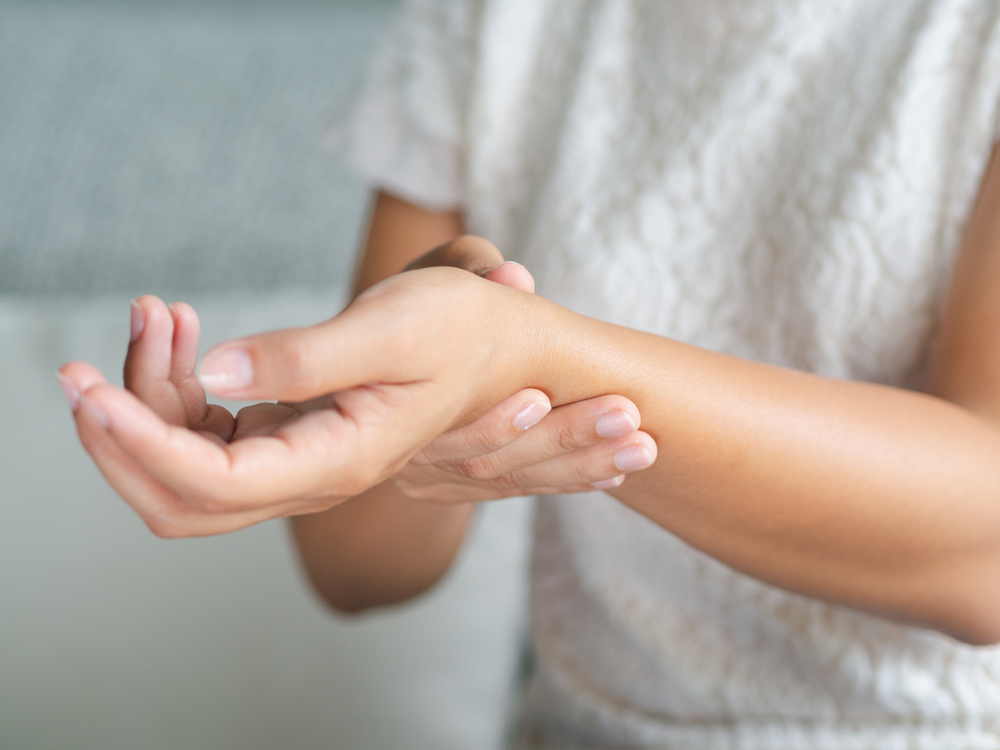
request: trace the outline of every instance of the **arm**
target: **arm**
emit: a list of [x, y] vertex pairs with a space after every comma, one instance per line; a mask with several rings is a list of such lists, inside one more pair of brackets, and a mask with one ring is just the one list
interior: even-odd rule
[[[548, 393], [554, 406], [613, 391], [631, 399], [643, 413], [643, 426], [660, 446], [660, 461], [610, 493], [687, 542], [740, 571], [786, 590], [938, 630], [975, 645], [1000, 641], [1000, 391], [1000, 251], [1000, 155], [993, 156], [963, 243], [934, 353], [927, 394], [866, 383], [840, 381], [734, 358], [583, 317], [540, 298], [481, 287], [479, 298], [462, 291], [449, 304], [473, 311], [460, 320], [427, 319], [465, 343], [459, 352], [441, 352], [437, 379], [458, 388], [450, 376], [472, 380], [465, 362], [484, 347], [485, 355], [511, 364], [474, 384], [460, 408], [475, 414], [490, 391], [534, 385]], [[260, 368], [250, 392], [256, 395], [287, 388], [287, 338], [246, 341]], [[408, 283], [400, 277], [365, 303], [375, 319], [420, 286], [415, 275]], [[420, 284], [436, 284], [434, 297], [465, 282], [433, 268], [437, 276], [420, 276]], [[349, 344], [350, 337], [328, 331], [308, 333], [318, 342], [332, 336]]]
[[[549, 492], [574, 492], [621, 486], [625, 476], [607, 459], [625, 445], [645, 444], [653, 458], [657, 449], [649, 435], [638, 430], [640, 416], [633, 403], [617, 395], [601, 396], [551, 410], [546, 395], [530, 387], [512, 394], [475, 421], [445, 433], [418, 452], [394, 477], [327, 511], [295, 516], [290, 521], [304, 568], [318, 593], [335, 608], [349, 612], [405, 600], [426, 590], [448, 570], [464, 538], [476, 501]], [[527, 270], [516, 264], [500, 264], [502, 257], [491, 245], [475, 238], [462, 238], [420, 256], [425, 248], [440, 245], [461, 232], [461, 218], [456, 214], [433, 214], [382, 192], [376, 198], [369, 232], [355, 282], [355, 296], [374, 284], [407, 268], [451, 266], [481, 275], [497, 284], [531, 293], [535, 284]], [[528, 434], [528, 423], [541, 423]]]
[[[929, 394], [863, 383], [838, 381], [729, 357], [577, 315], [546, 300], [448, 268], [425, 268], [389, 278], [364, 293], [338, 317], [318, 326], [251, 336], [218, 346], [204, 357], [202, 370], [218, 377], [212, 389], [225, 397], [302, 399], [335, 392], [335, 409], [305, 417], [268, 438], [250, 438], [219, 449], [144, 412], [125, 392], [76, 380], [84, 394], [75, 413], [82, 441], [117, 489], [149, 520], [158, 482], [176, 502], [199, 513], [198, 534], [223, 517], [246, 526], [260, 515], [289, 515], [322, 501], [327, 508], [392, 476], [436, 435], [477, 418], [518, 388], [540, 387], [556, 406], [615, 391], [633, 400], [665, 458], [612, 493], [660, 525], [732, 567], [787, 590], [938, 630], [971, 643], [1000, 642], [1000, 460], [1000, 312], [992, 302], [1000, 295], [1000, 156], [994, 156], [968, 228], [936, 347]], [[634, 445], [614, 463], [641, 455]]]
[[587, 375], [587, 383], [551, 382], [553, 403], [580, 397], [593, 388], [609, 389], [632, 398], [644, 415], [644, 425], [661, 448], [659, 462], [611, 494], [698, 548], [738, 570], [784, 589], [942, 631], [976, 645], [1000, 641], [1000, 342], [1000, 152], [992, 159], [966, 234], [933, 353], [930, 382], [925, 394], [861, 383], [837, 381], [740, 360], [556, 311], [578, 347], [560, 352], [565, 367]]
[[[408, 598], [429, 587], [448, 567], [461, 542], [474, 502], [542, 492], [575, 492], [621, 485], [624, 477], [609, 458], [626, 444], [644, 444], [655, 455], [653, 439], [638, 429], [639, 414], [632, 403], [617, 395], [602, 396], [552, 410], [545, 394], [531, 387], [499, 394], [481, 416], [450, 426], [440, 419], [439, 408], [461, 389], [451, 388], [427, 405], [416, 397], [430, 391], [420, 379], [395, 385], [368, 378], [314, 392], [307, 397], [249, 406], [234, 417], [222, 407], [209, 405], [195, 368], [200, 331], [196, 312], [182, 302], [169, 306], [148, 295], [132, 304], [132, 333], [125, 365], [126, 392], [108, 385], [99, 372], [82, 361], [65, 365], [58, 376], [72, 407], [82, 441], [108, 479], [157, 535], [168, 538], [219, 534], [278, 517], [292, 516], [303, 560], [319, 592], [334, 606], [349, 611]], [[394, 274], [429, 244], [454, 234], [455, 215], [430, 214], [384, 194], [376, 202], [375, 217], [357, 282], [361, 288], [383, 273]], [[450, 266], [462, 281], [531, 292], [534, 282], [524, 267], [503, 263], [498, 250], [481, 240], [465, 237], [421, 256], [415, 267]], [[150, 456], [164, 456], [178, 449], [187, 457], [179, 463], [169, 459], [171, 478], [148, 473], [113, 432], [140, 434]], [[300, 376], [315, 366], [323, 376], [343, 372], [355, 358], [350, 355], [329, 363], [300, 347]], [[413, 311], [358, 330], [359, 342], [375, 342], [405, 321], [420, 323]], [[373, 352], [375, 363], [411, 362], [400, 346]], [[229, 478], [203, 485], [206, 470], [228, 473]], [[406, 337], [411, 345], [432, 331], [424, 329]], [[370, 456], [358, 456], [357, 448], [367, 446]], [[147, 440], [167, 442], [154, 448]]]
[[[361, 495], [325, 512], [292, 517], [291, 526], [302, 564], [314, 588], [327, 603], [341, 611], [352, 612], [372, 606], [397, 602], [417, 595], [435, 583], [446, 572], [463, 542], [474, 508], [473, 504], [439, 504], [415, 501], [405, 496], [390, 479]], [[457, 212], [432, 213], [387, 194], [378, 193], [373, 206], [369, 228], [355, 276], [354, 295], [399, 272], [423, 253], [462, 234], [462, 218]]]

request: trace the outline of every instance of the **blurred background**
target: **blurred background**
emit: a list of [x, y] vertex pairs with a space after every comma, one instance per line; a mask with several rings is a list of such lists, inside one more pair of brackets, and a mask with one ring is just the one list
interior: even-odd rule
[[0, 0], [0, 473], [0, 749], [231, 748], [497, 748], [502, 744], [522, 642], [530, 505], [520, 499], [485, 507], [455, 569], [442, 585], [412, 605], [347, 620], [324, 611], [305, 589], [283, 524], [267, 524], [223, 538], [174, 542], [158, 541], [106, 485], [79, 446], [53, 373], [66, 359], [86, 358], [117, 382], [127, 340], [130, 298], [146, 292], [193, 303], [203, 319], [203, 348], [232, 335], [323, 320], [341, 308], [366, 210], [366, 190], [321, 145], [323, 132], [351, 102], [378, 34], [392, 14], [391, 0]]

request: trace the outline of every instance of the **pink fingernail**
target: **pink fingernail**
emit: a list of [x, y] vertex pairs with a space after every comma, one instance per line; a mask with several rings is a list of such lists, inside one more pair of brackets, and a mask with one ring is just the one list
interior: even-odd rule
[[535, 425], [545, 417], [550, 411], [550, 407], [546, 404], [539, 402], [533, 402], [526, 405], [519, 410], [515, 416], [513, 423], [514, 427], [519, 430], [524, 431]]
[[135, 342], [139, 337], [143, 331], [145, 319], [144, 311], [137, 301], [133, 300], [131, 303], [130, 328], [130, 342]]
[[620, 475], [611, 479], [592, 483], [591, 486], [597, 489], [603, 490], [616, 488], [622, 485], [625, 480], [624, 475]]
[[653, 462], [652, 457], [648, 450], [642, 445], [632, 445], [618, 451], [614, 457], [614, 464], [619, 471], [633, 471], [648, 468]]
[[73, 413], [75, 413], [79, 405], [80, 394], [74, 383], [69, 378], [58, 372], [54, 375]]
[[252, 385], [254, 380], [253, 363], [249, 353], [245, 350], [237, 348], [230, 348], [207, 353], [199, 368], [198, 377], [206, 391], [219, 393], [242, 390]]
[[109, 427], [109, 419], [106, 413], [92, 401], [85, 396], [81, 394], [78, 401], [79, 405], [81, 411], [87, 414], [96, 421], [104, 428]]
[[629, 414], [623, 411], [613, 411], [601, 416], [596, 423], [596, 432], [601, 436], [607, 438], [620, 436], [632, 433], [637, 429], [637, 426]]

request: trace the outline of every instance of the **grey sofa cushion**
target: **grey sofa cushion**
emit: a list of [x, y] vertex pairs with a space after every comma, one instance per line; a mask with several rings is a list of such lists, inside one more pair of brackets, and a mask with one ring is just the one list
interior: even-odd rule
[[331, 284], [347, 273], [365, 208], [364, 187], [319, 146], [321, 133], [356, 87], [373, 40], [393, 3], [274, 2], [218, 0], [214, 3], [0, 0], [0, 287], [0, 292], [40, 293], [159, 292]]

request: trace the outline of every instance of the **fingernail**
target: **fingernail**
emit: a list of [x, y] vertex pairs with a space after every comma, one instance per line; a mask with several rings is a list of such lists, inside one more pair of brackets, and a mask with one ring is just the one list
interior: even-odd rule
[[76, 412], [80, 398], [80, 394], [72, 381], [61, 373], [57, 372], [55, 376], [60, 387], [70, 407], [72, 412]]
[[524, 431], [536, 424], [548, 414], [550, 410], [549, 406], [540, 402], [533, 402], [526, 405], [519, 410], [515, 416], [513, 423], [514, 427], [519, 430]]
[[252, 359], [246, 350], [236, 348], [231, 348], [208, 353], [199, 367], [198, 376], [203, 386], [207, 391], [214, 392], [235, 391], [244, 389], [252, 385], [254, 376]]
[[132, 300], [131, 305], [130, 328], [130, 342], [134, 342], [138, 339], [142, 332], [144, 327], [145, 318], [143, 309], [136, 300]]
[[629, 414], [623, 411], [613, 411], [601, 416], [596, 423], [596, 430], [599, 435], [606, 438], [622, 436], [634, 432], [637, 428], [637, 426]]
[[500, 268], [507, 265], [514, 265], [519, 266], [523, 265], [514, 261], [505, 261], [497, 266], [489, 269], [480, 273], [480, 274], [484, 279]]
[[611, 479], [592, 483], [591, 486], [597, 489], [603, 490], [616, 488], [622, 485], [625, 479], [624, 475], [620, 475]]
[[92, 401], [85, 396], [81, 394], [78, 399], [80, 410], [91, 416], [96, 421], [104, 428], [109, 427], [109, 419], [106, 413], [101, 409]]
[[647, 468], [652, 464], [652, 457], [648, 450], [642, 445], [632, 445], [618, 451], [614, 457], [614, 464], [619, 471], [632, 471]]

